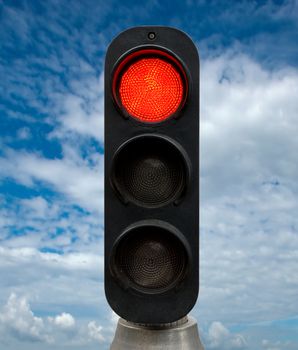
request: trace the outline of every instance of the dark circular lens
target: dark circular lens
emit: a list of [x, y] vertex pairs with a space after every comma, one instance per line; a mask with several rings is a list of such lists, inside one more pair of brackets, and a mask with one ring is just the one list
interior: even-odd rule
[[128, 231], [121, 239], [116, 249], [115, 258], [115, 268], [120, 278], [128, 279], [130, 284], [136, 288], [152, 292], [157, 292], [174, 286], [181, 280], [184, 274], [187, 260], [187, 255], [185, 247], [181, 240], [171, 232], [159, 226], [141, 226]]
[[114, 164], [114, 178], [115, 186], [126, 199], [139, 205], [147, 207], [157, 207], [165, 205], [177, 199], [182, 192], [186, 184], [187, 172], [185, 158], [174, 144], [166, 139], [154, 136], [138, 137], [127, 143], [120, 150]]

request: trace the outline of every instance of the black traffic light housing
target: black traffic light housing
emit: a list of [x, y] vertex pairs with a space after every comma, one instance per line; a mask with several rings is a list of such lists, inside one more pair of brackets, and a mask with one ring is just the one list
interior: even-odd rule
[[[199, 287], [199, 91], [199, 59], [197, 50], [191, 39], [184, 33], [174, 28], [157, 26], [134, 27], [123, 32], [113, 40], [107, 51], [105, 65], [105, 291], [108, 302], [114, 311], [123, 318], [131, 322], [153, 324], [173, 322], [185, 316], [193, 307], [197, 299]], [[146, 93], [154, 93], [155, 89], [159, 89], [159, 79], [169, 84], [180, 84], [177, 89], [177, 99], [171, 99], [175, 92], [171, 92], [172, 85], [164, 91], [162, 96], [171, 100], [172, 105], [170, 115], [161, 120], [146, 119], [148, 115], [156, 116], [163, 100], [152, 103], [153, 113], [147, 107], [148, 97], [137, 104], [135, 85], [127, 86], [127, 71], [136, 80], [136, 84], [142, 84], [146, 81]], [[138, 80], [137, 76], [148, 62], [153, 75], [148, 79], [145, 71], [143, 82]], [[156, 73], [155, 62], [165, 67], [165, 73]], [[141, 118], [138, 111], [147, 109]], [[166, 72], [172, 75], [168, 83]], [[135, 62], [137, 66], [128, 70]]]

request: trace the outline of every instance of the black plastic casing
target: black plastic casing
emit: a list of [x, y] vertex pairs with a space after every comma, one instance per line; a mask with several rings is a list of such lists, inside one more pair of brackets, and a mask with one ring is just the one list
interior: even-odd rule
[[[199, 58], [196, 46], [186, 34], [174, 28], [157, 26], [134, 27], [123, 32], [113, 40], [107, 51], [105, 63], [105, 291], [107, 300], [114, 311], [123, 318], [132, 322], [146, 324], [156, 324], [172, 322], [177, 320], [188, 314], [195, 304], [198, 296], [199, 286]], [[121, 145], [130, 139], [145, 134], [149, 134], [172, 139], [187, 155], [189, 176], [186, 188], [180, 200], [158, 208], [145, 208], [130, 202], [126, 202], [121, 199], [111, 184], [111, 175], [114, 156]], [[176, 57], [181, 63], [186, 73], [188, 82], [188, 95], [184, 106], [179, 114], [159, 123], [142, 123], [133, 118], [125, 117], [115, 102], [112, 91], [113, 73], [119, 62], [126, 55], [132, 51], [146, 48], [161, 49]], [[179, 285], [171, 289], [158, 293], [146, 293], [129, 286], [124, 286], [116, 277], [111, 267], [113, 248], [118, 239], [128, 228], [148, 221], [168, 224], [175, 228], [186, 242], [189, 250], [189, 259], [185, 277]], [[148, 33], [155, 33], [155, 39], [151, 40]]]

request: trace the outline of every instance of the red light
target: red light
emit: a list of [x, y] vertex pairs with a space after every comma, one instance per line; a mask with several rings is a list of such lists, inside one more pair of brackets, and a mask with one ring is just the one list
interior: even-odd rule
[[143, 122], [147, 122], [151, 123], [164, 121], [181, 109], [184, 103], [186, 95], [185, 80], [184, 72], [173, 58], [166, 54], [166, 58], [162, 56], [148, 56], [141, 55], [137, 60], [133, 60], [130, 64], [126, 64], [123, 70], [115, 78], [119, 80], [117, 86], [118, 102], [120, 99], [120, 106], [126, 110], [129, 115]]

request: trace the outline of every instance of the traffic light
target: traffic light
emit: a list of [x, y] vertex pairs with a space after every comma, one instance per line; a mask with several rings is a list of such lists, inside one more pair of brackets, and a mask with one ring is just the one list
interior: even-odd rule
[[134, 27], [123, 32], [113, 40], [107, 51], [105, 65], [105, 291], [108, 302], [115, 312], [128, 321], [145, 324], [156, 324], [172, 322], [184, 317], [193, 307], [197, 299], [199, 287], [199, 123], [199, 59], [197, 50], [191, 39], [184, 33], [174, 28], [157, 26]]

